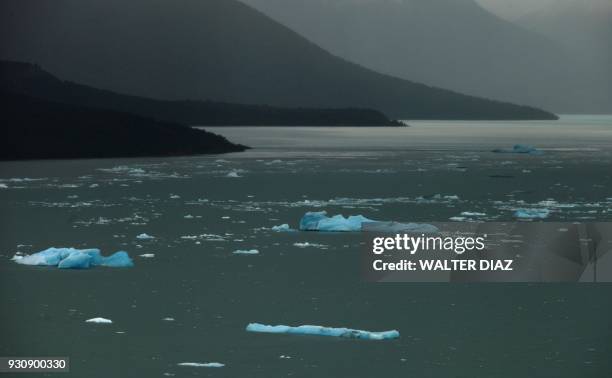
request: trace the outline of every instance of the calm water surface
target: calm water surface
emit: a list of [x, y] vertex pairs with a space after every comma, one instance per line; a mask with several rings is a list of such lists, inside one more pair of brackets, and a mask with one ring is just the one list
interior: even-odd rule
[[[553, 210], [549, 220], [612, 220], [612, 117], [565, 117], [559, 122], [410, 122], [411, 128], [216, 128], [212, 130], [255, 148], [245, 153], [165, 159], [121, 159], [0, 163], [0, 356], [71, 356], [71, 377], [180, 377], [203, 376], [234, 377], [373, 377], [609, 377], [612, 370], [612, 285], [520, 285], [376, 284], [361, 281], [358, 249], [363, 241], [359, 234], [275, 233], [269, 228], [286, 222], [295, 228], [304, 212], [316, 210], [395, 221], [445, 221], [465, 211], [485, 213], [478, 220], [509, 220], [517, 206], [546, 207]], [[18, 253], [32, 253], [51, 246], [98, 247], [106, 254], [123, 248], [135, 259], [135, 268], [70, 271], [16, 265], [9, 258]], [[402, 338], [383, 342], [248, 333], [243, 330], [249, 322], [296, 325], [313, 324], [376, 330], [398, 329]], [[511, 147], [515, 143], [530, 143], [545, 150], [543, 156], [492, 154], [490, 149]], [[217, 369], [176, 366], [182, 362], [222, 362], [227, 366]], [[112, 325], [92, 325], [83, 321], [98, 316], [113, 319]], [[233, 255], [234, 249], [259, 249], [256, 256]], [[143, 232], [156, 237], [145, 241], [135, 238]], [[299, 248], [294, 243], [317, 243], [316, 247]]]

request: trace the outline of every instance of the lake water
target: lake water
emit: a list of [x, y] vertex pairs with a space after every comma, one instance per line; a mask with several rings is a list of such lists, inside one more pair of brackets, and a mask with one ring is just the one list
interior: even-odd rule
[[[551, 221], [612, 220], [612, 117], [567, 117], [558, 122], [411, 122], [409, 128], [208, 128], [233, 140], [256, 148], [246, 152], [226, 155], [171, 158], [0, 162], [0, 356], [70, 356], [72, 377], [180, 377], [203, 376], [236, 377], [370, 377], [374, 376], [455, 377], [607, 377], [612, 370], [612, 286], [604, 284], [372, 284], [361, 280], [359, 250], [363, 237], [357, 233], [332, 234], [270, 231], [271, 226], [287, 223], [295, 227], [306, 210], [398, 221], [445, 221], [466, 211], [484, 213], [475, 220], [508, 221], [517, 207], [549, 208]], [[131, 269], [97, 268], [78, 272], [18, 265], [9, 259], [14, 255], [32, 253], [51, 246], [98, 247], [106, 254], [126, 249], [137, 264]], [[311, 324], [374, 330], [398, 329], [402, 335], [398, 340], [378, 341], [248, 333], [244, 329], [249, 322], [292, 325]], [[495, 154], [491, 149], [511, 147], [515, 143], [531, 143], [545, 152], [541, 155]], [[181, 362], [222, 362], [223, 368], [180, 367]], [[86, 319], [100, 316], [114, 320], [109, 326], [85, 323]], [[234, 255], [233, 250], [255, 248], [261, 252], [255, 256]], [[155, 236], [150, 241], [135, 238], [141, 232]], [[306, 241], [315, 246], [299, 248]]]

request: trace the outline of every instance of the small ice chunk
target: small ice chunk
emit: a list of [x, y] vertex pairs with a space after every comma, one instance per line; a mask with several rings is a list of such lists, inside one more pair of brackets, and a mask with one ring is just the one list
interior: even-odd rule
[[461, 222], [467, 220], [467, 218], [465, 217], [453, 216], [455, 217], [451, 217], [448, 219], [452, 221]]
[[189, 367], [203, 367], [216, 368], [220, 368], [225, 366], [223, 363], [213, 362], [200, 363], [196, 362], [183, 362], [177, 364], [178, 366]]
[[256, 249], [252, 249], [250, 250], [236, 250], [232, 253], [234, 254], [245, 255], [254, 255], [259, 254], [259, 251]]
[[140, 240], [148, 240], [153, 239], [156, 237], [146, 234], [148, 233], [142, 233], [136, 236], [136, 238]]
[[514, 216], [517, 218], [522, 219], [543, 219], [547, 218], [550, 214], [550, 210], [545, 208], [541, 209], [518, 209], [514, 212]]
[[189, 214], [188, 214], [183, 217], [186, 219], [193, 219], [194, 217], [193, 215]]
[[172, 317], [166, 317], [161, 320], [166, 321], [171, 322], [176, 320]]
[[281, 232], [294, 231], [293, 228], [292, 230], [288, 224], [280, 224], [282, 225], [273, 226], [271, 229], [272, 231]]
[[172, 199], [178, 199], [182, 198], [180, 196], [175, 194], [171, 194], [169, 198]]
[[486, 216], [486, 214], [485, 213], [477, 212], [472, 212], [466, 211], [461, 213], [461, 216]]
[[311, 325], [303, 325], [295, 327], [283, 325], [275, 325], [275, 326], [256, 323], [251, 323], [246, 326], [246, 331], [251, 332], [286, 334], [293, 334], [314, 335], [362, 339], [375, 340], [379, 340], [399, 338], [400, 334], [397, 330], [393, 330], [380, 332], [375, 332], [345, 328], [336, 328]]
[[154, 258], [155, 256], [155, 254], [151, 253], [145, 253], [147, 254], [143, 254], [139, 255], [139, 257], [146, 258]]
[[229, 172], [226, 176], [226, 177], [231, 178], [238, 178], [240, 177], [237, 171], [233, 171]]
[[8, 186], [6, 184], [2, 183], [0, 183], [0, 189], [8, 189]]
[[104, 324], [111, 324], [113, 323], [112, 320], [101, 317], [97, 317], [86, 320], [85, 322], [89, 323]]

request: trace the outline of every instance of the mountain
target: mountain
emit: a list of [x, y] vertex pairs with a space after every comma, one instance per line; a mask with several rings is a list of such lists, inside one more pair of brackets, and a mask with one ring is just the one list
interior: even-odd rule
[[384, 73], [478, 96], [543, 107], [558, 112], [594, 112], [612, 110], [612, 102], [606, 105], [597, 89], [591, 93], [593, 73], [575, 55], [547, 37], [495, 16], [473, 0], [241, 0], [294, 30], [325, 49], [343, 58]]
[[166, 101], [126, 95], [61, 80], [38, 66], [22, 62], [0, 61], [0, 90], [27, 95], [33, 97], [85, 107], [127, 112], [164, 121], [203, 126], [321, 126], [399, 126], [403, 123], [390, 120], [379, 111], [363, 109], [298, 109], [224, 103], [205, 101]]
[[538, 33], [556, 42], [572, 54], [590, 73], [590, 86], [584, 95], [587, 99], [593, 97], [590, 93], [599, 93], [596, 100], [602, 108], [607, 105], [606, 109], [612, 110], [612, 0], [556, 0], [549, 6], [523, 16], [514, 21], [527, 29]]
[[424, 85], [377, 73], [334, 56], [263, 14], [235, 0], [104, 0], [22, 0], [0, 2], [0, 59], [31, 62], [39, 64], [63, 79], [126, 94], [166, 100], [205, 100], [289, 107], [348, 108], [364, 108], [377, 109], [394, 118], [417, 119], [556, 119], [555, 115], [535, 108], [482, 99]]
[[212, 154], [244, 151], [247, 147], [231, 143], [222, 136], [185, 126], [158, 121], [121, 112], [86, 108], [34, 98], [14, 93], [0, 92], [2, 135], [0, 139], [0, 160], [127, 157], [150, 156], [169, 156], [203, 154]]

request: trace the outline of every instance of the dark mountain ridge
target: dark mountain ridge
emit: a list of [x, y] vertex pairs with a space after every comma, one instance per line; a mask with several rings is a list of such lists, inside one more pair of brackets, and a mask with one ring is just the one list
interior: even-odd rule
[[113, 110], [131, 113], [160, 120], [198, 126], [402, 126], [401, 122], [390, 120], [379, 111], [355, 108], [333, 109], [282, 108], [266, 106], [233, 104], [208, 101], [166, 101], [122, 94], [61, 80], [36, 65], [20, 62], [0, 61], [0, 89], [39, 98], [86, 107]]
[[555, 115], [539, 109], [465, 95], [377, 73], [334, 56], [251, 7], [234, 0], [132, 0], [128, 1], [116, 0], [21, 0], [0, 3], [0, 59], [36, 62], [63, 79], [121, 93], [167, 100], [211, 100], [247, 104], [264, 104], [283, 107], [358, 108], [378, 109], [393, 118], [414, 119], [556, 119]]
[[247, 147], [229, 142], [226, 138], [209, 132], [177, 124], [162, 122], [121, 112], [80, 107], [62, 103], [53, 102], [18, 94], [0, 91], [0, 102], [2, 106], [0, 113], [0, 160], [96, 158], [193, 155], [198, 154], [213, 154], [245, 151]]

